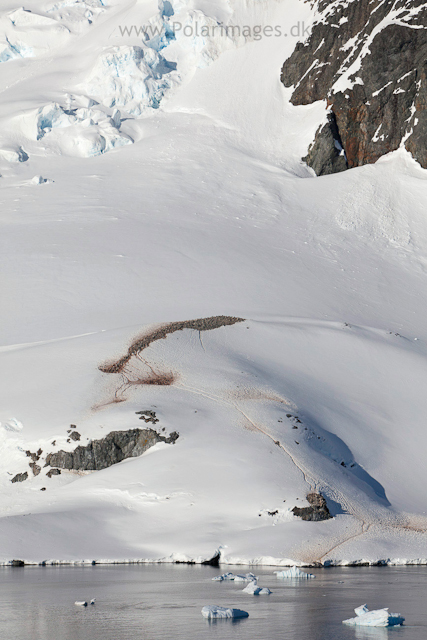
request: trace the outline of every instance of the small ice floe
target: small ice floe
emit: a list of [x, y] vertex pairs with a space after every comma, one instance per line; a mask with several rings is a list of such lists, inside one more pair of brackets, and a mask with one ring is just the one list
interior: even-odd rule
[[292, 568], [286, 571], [275, 571], [276, 576], [277, 578], [298, 579], [311, 579], [316, 577], [315, 575], [301, 571], [297, 566], [293, 566]]
[[269, 595], [272, 593], [270, 589], [266, 588], [259, 587], [256, 580], [251, 580], [248, 584], [242, 591], [249, 594], [254, 595]]
[[356, 617], [348, 619], [343, 621], [343, 624], [355, 626], [381, 627], [385, 627], [402, 625], [405, 619], [400, 613], [389, 613], [388, 608], [370, 611], [365, 604], [360, 606], [355, 609]]
[[257, 576], [252, 573], [248, 573], [244, 575], [234, 574], [230, 572], [212, 578], [213, 581], [222, 581], [227, 580], [239, 582], [243, 582], [257, 580]]
[[75, 604], [77, 606], [87, 607], [88, 605], [87, 601], [75, 601], [74, 605]]
[[213, 619], [247, 618], [249, 615], [247, 612], [239, 609], [227, 608], [214, 605], [207, 605], [202, 608], [201, 613], [204, 618]]

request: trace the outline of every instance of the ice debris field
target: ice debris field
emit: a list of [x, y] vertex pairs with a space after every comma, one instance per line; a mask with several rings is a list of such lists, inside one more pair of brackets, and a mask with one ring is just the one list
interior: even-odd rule
[[318, 179], [301, 160], [327, 112], [326, 101], [294, 108], [280, 78], [281, 67], [296, 46], [296, 38], [254, 38], [221, 26], [311, 23], [316, 7], [299, 0], [268, 2], [184, 0], [28, 0], [23, 7], [15, 0], [3, 0], [0, 10], [0, 268], [2, 272], [0, 430], [0, 562], [47, 563], [184, 562], [293, 567], [362, 564], [427, 564], [426, 419], [427, 339], [425, 297], [416, 293], [426, 289], [426, 173], [403, 148], [370, 165]]

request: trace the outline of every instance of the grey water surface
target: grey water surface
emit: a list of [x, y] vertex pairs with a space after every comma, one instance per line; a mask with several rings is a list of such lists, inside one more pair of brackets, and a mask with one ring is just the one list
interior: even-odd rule
[[[271, 596], [252, 596], [241, 592], [246, 583], [213, 582], [212, 577], [226, 571], [245, 574], [250, 568], [224, 566], [220, 570], [210, 567], [178, 565], [126, 565], [80, 567], [46, 567], [0, 568], [0, 636], [4, 640], [255, 640], [427, 640], [427, 567], [372, 567], [313, 569], [316, 579], [296, 582], [277, 579], [273, 572], [275, 567], [251, 568], [259, 577], [259, 585], [271, 587]], [[388, 606], [392, 612], [400, 612], [406, 619], [405, 626], [387, 629], [354, 628], [342, 625], [342, 620], [354, 616], [353, 608], [364, 603], [371, 609]], [[249, 618], [238, 621], [227, 620], [207, 621], [201, 615], [202, 606], [212, 604], [243, 609], [249, 613]], [[96, 605], [85, 608], [75, 606], [74, 601], [96, 599]]]

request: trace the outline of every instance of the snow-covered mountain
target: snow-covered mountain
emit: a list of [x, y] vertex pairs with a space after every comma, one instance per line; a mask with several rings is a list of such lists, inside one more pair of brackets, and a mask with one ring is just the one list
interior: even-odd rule
[[294, 86], [292, 104], [307, 104], [326, 99], [330, 107], [327, 121], [319, 130], [306, 160], [319, 176], [374, 162], [384, 155], [404, 146], [423, 167], [427, 168], [426, 76], [425, 61], [427, 50], [427, 4], [422, 0], [366, 0], [352, 1], [318, 0], [311, 33], [306, 43], [300, 43], [282, 68], [282, 80], [286, 86]]
[[403, 145], [374, 163], [319, 178], [301, 159], [330, 112], [326, 94], [300, 105], [293, 97], [298, 87], [282, 85], [284, 62], [297, 56], [296, 43], [326, 8], [302, 1], [208, 0], [147, 1], [131, 0], [29, 0], [24, 4], [5, 0], [0, 11], [0, 164], [2, 319], [0, 561], [22, 559], [28, 562], [125, 560], [206, 561], [220, 553], [221, 561], [279, 564], [361, 562], [426, 562], [426, 468], [424, 462], [427, 368], [424, 289], [426, 282], [426, 173]]

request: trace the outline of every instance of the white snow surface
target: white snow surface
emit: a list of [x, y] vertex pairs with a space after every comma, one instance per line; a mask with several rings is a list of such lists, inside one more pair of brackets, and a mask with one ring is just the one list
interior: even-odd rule
[[[297, 43], [293, 37], [186, 36], [172, 24], [290, 26], [313, 19], [310, 4], [302, 1], [182, 0], [158, 4], [150, 0], [68, 1], [27, 0], [24, 11], [17, 0], [4, 0], [0, 9], [2, 80], [0, 89], [1, 359], [0, 563], [16, 559], [52, 563], [204, 561], [220, 551], [222, 564], [284, 565], [426, 562], [427, 469], [424, 461], [427, 371], [425, 287], [427, 261], [426, 174], [403, 149], [372, 165], [317, 179], [301, 161], [326, 110], [325, 103], [294, 108], [280, 80], [280, 68]], [[75, 424], [83, 446], [112, 432], [144, 426], [135, 411], [155, 410], [160, 433], [180, 432], [175, 444], [158, 443], [141, 456], [97, 472], [65, 471], [49, 479], [46, 454], [75, 448], [66, 431]], [[124, 355], [134, 339], [164, 323], [218, 315], [240, 316], [246, 321], [204, 332], [187, 329], [166, 336], [130, 360], [123, 373], [105, 374], [97, 367]], [[294, 516], [292, 508], [307, 506], [306, 494], [317, 490], [326, 497], [333, 519], [308, 523]], [[122, 32], [124, 25], [160, 25], [157, 36]], [[40, 474], [33, 475], [27, 453], [40, 450]], [[30, 476], [23, 482], [9, 482], [24, 471]], [[147, 384], [151, 380], [168, 380], [171, 384]]]
[[349, 619], [343, 621], [343, 624], [354, 626], [379, 627], [399, 626], [402, 625], [405, 619], [400, 613], [389, 613], [388, 608], [370, 611], [367, 609], [366, 605], [363, 605], [355, 609], [356, 617]]

